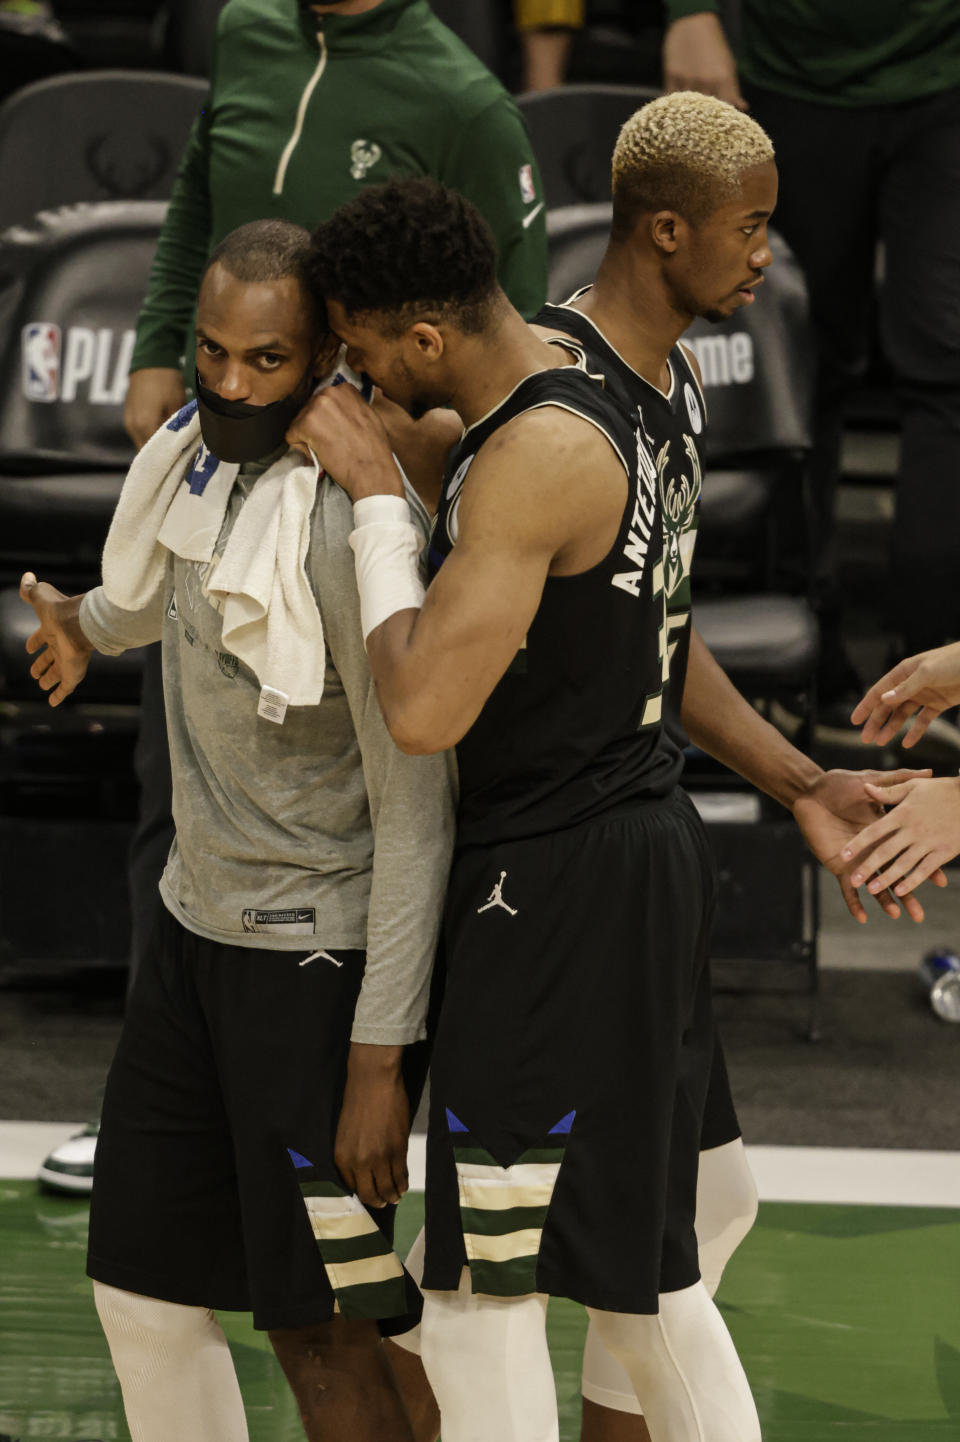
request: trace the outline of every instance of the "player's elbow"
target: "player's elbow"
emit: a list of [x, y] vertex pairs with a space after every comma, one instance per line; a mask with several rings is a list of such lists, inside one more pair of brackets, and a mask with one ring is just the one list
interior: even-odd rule
[[460, 738], [462, 731], [458, 733], [442, 718], [433, 713], [417, 699], [385, 705], [384, 712], [387, 727], [398, 749], [408, 755], [430, 755], [450, 749]]
[[411, 724], [404, 721], [387, 722], [392, 737], [399, 750], [409, 755], [429, 755], [448, 750], [454, 743], [439, 730], [429, 725]]

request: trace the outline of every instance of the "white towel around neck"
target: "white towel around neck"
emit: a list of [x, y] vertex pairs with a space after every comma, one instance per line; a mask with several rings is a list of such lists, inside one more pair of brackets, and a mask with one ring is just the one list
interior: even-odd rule
[[[281, 720], [286, 705], [316, 705], [322, 698], [326, 657], [322, 620], [306, 570], [312, 515], [321, 471], [316, 461], [289, 450], [257, 479], [232, 528], [223, 556], [206, 579], [206, 589], [223, 603], [223, 644], [254, 672], [264, 692], [277, 692], [286, 701], [275, 718]], [[191, 402], [155, 434], [136, 457], [127, 476], [105, 545], [102, 570], [104, 591], [111, 602], [126, 610], [143, 610], [163, 587], [169, 552], [193, 562], [211, 562], [239, 466], [218, 461], [203, 445], [195, 401]]]

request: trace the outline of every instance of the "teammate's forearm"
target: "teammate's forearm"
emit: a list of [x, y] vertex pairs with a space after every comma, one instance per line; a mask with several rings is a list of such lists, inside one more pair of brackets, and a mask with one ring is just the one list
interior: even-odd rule
[[352, 1042], [348, 1057], [348, 1077], [357, 1080], [395, 1079], [400, 1073], [404, 1047], [399, 1045], [377, 1045]]
[[694, 744], [789, 809], [822, 773], [822, 768], [805, 756], [755, 710], [731, 682], [694, 628], [691, 637], [690, 655], [681, 715], [684, 728]]
[[94, 644], [87, 636], [82, 627], [80, 617], [82, 605], [85, 599], [85, 592], [65, 599], [58, 608], [57, 617], [58, 623], [71, 643], [81, 652], [93, 652]]
[[366, 930], [366, 960], [363, 982], [355, 1008], [351, 1040], [380, 1046], [411, 1043], [424, 1038], [433, 964], [454, 837], [451, 758], [443, 755], [415, 756], [403, 754], [389, 735], [380, 707], [371, 696], [369, 662], [362, 656], [366, 687], [358, 733], [373, 827], [374, 845]]
[[418, 645], [424, 589], [419, 576], [420, 534], [410, 520], [405, 496], [385, 493], [380, 487], [400, 481], [370, 479], [369, 493], [354, 500], [354, 529], [349, 540], [355, 554], [357, 583], [360, 596], [362, 629], [369, 663], [385, 721], [396, 744], [409, 754], [427, 754], [451, 748], [476, 717], [474, 711], [458, 729], [448, 729], [446, 710], [438, 700], [438, 656], [443, 656], [442, 669], [448, 676], [451, 662], [436, 646]]
[[430, 754], [448, 749], [456, 743], [467, 727], [463, 727], [456, 735], [441, 734], [435, 723], [439, 720], [429, 702], [429, 677], [418, 664], [413, 645], [414, 631], [420, 615], [419, 610], [407, 609], [393, 614], [367, 637], [367, 653], [382, 712], [391, 735], [400, 749], [409, 754]]
[[126, 650], [150, 644], [161, 638], [163, 620], [163, 596], [159, 593], [153, 602], [141, 611], [128, 611], [116, 605], [106, 597], [102, 586], [97, 586], [78, 600], [78, 625], [85, 642], [104, 655], [117, 655]]

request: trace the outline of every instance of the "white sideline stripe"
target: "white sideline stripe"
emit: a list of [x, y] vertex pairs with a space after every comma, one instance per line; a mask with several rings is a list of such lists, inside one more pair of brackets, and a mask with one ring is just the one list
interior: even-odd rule
[[[782, 1146], [747, 1146], [747, 1153], [762, 1201], [796, 1201], [847, 1204], [960, 1207], [960, 1152], [904, 1150], [825, 1148]], [[47, 1123], [0, 1121], [0, 1179], [32, 1179], [51, 1149], [82, 1129], [83, 1123]], [[408, 1163], [411, 1190], [424, 1190], [426, 1138], [417, 1133], [410, 1140]]]
[[424, 1134], [417, 1133], [410, 1137], [408, 1152], [408, 1172], [411, 1190], [418, 1191], [423, 1191], [425, 1183], [426, 1139]]
[[960, 1152], [765, 1146], [747, 1146], [747, 1156], [756, 1179], [761, 1200], [872, 1205], [960, 1207]]
[[0, 1179], [27, 1179], [35, 1177], [39, 1168], [51, 1151], [72, 1136], [83, 1130], [85, 1122], [65, 1123], [0, 1121]]

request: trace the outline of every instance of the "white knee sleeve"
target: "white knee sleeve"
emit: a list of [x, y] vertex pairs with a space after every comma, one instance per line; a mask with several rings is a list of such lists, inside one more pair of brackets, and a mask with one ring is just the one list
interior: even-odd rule
[[513, 1299], [471, 1294], [469, 1271], [465, 1268], [458, 1292], [425, 1292], [422, 1328], [422, 1360], [440, 1410], [443, 1442], [559, 1442], [559, 1429], [555, 1388], [545, 1331], [546, 1297], [537, 1294]]
[[[711, 1297], [715, 1294], [726, 1264], [755, 1222], [758, 1206], [757, 1190], [742, 1140], [737, 1140], [700, 1153], [695, 1222], [702, 1282]], [[625, 1371], [604, 1346], [591, 1323], [588, 1331], [583, 1360], [582, 1395], [596, 1404], [628, 1413], [640, 1414], [641, 1408]]]
[[725, 1266], [756, 1220], [758, 1205], [756, 1184], [747, 1160], [742, 1138], [700, 1153], [697, 1192], [696, 1227], [701, 1278], [710, 1295], [715, 1295]]
[[238, 1383], [225, 1336], [212, 1311], [153, 1299], [94, 1282], [95, 1302], [121, 1387], [131, 1442], [247, 1442], [248, 1434]]
[[[408, 1273], [419, 1287], [422, 1282], [425, 1246], [425, 1232], [422, 1227], [411, 1247], [404, 1264]], [[414, 1355], [421, 1355], [421, 1326], [419, 1325], [409, 1331], [401, 1334], [390, 1336], [391, 1343]]]
[[659, 1315], [651, 1316], [603, 1312], [588, 1309], [600, 1339], [624, 1369], [633, 1384], [653, 1442], [760, 1442], [759, 1422], [750, 1389], [727, 1329], [701, 1281], [678, 1292], [661, 1294]]
[[581, 1386], [582, 1397], [600, 1406], [625, 1413], [640, 1415], [642, 1410], [630, 1379], [625, 1370], [603, 1343], [592, 1317], [588, 1327], [583, 1355]]

